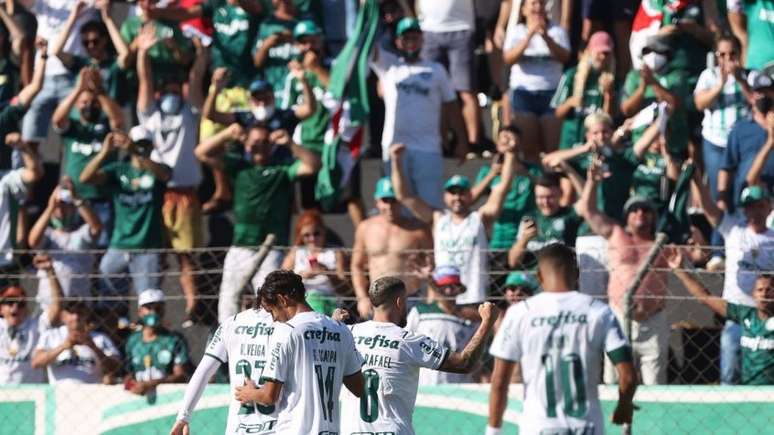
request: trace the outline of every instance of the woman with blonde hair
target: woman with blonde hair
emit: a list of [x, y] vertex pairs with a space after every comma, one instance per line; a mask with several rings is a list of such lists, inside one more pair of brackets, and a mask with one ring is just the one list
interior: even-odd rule
[[551, 106], [555, 109], [555, 116], [562, 121], [561, 134], [559, 145], [559, 149], [567, 149], [585, 141], [585, 133], [584, 120], [588, 115], [598, 111], [602, 111], [612, 117], [615, 110], [615, 63], [613, 42], [611, 36], [601, 31], [593, 34], [576, 67], [570, 68], [563, 74], [556, 92], [551, 102]]
[[293, 244], [283, 262], [282, 269], [292, 270], [301, 276], [305, 287], [307, 302], [315, 311], [330, 315], [337, 306], [339, 296], [347, 294], [350, 288], [345, 275], [346, 265], [346, 260], [343, 250], [335, 249], [326, 243], [327, 235], [327, 229], [319, 212], [315, 210], [308, 210], [300, 215], [295, 227]]

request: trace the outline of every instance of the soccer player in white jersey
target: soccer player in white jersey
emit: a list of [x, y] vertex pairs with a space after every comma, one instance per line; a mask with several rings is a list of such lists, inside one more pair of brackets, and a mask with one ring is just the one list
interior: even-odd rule
[[362, 359], [356, 350], [350, 330], [343, 324], [312, 310], [305, 300], [305, 289], [300, 276], [288, 270], [278, 270], [268, 274], [260, 292], [262, 306], [271, 313], [274, 320], [274, 331], [270, 341], [271, 357], [262, 374], [263, 386], [258, 389], [252, 381], [237, 389], [236, 398], [243, 403], [255, 402], [265, 406], [276, 406], [278, 414], [275, 430], [278, 435], [339, 434], [339, 399], [342, 383], [357, 397], [362, 396], [364, 383], [361, 371]]
[[604, 434], [604, 422], [598, 396], [598, 387], [603, 350], [615, 364], [619, 379], [619, 398], [611, 420], [616, 424], [628, 424], [632, 418], [632, 401], [636, 386], [631, 349], [611, 309], [605, 304], [575, 290], [579, 274], [575, 253], [563, 244], [552, 244], [539, 251], [537, 277], [541, 284], [543, 292], [509, 308], [490, 348], [490, 352], [495, 358], [491, 387], [487, 435], [499, 434], [506, 405], [508, 386], [515, 363], [520, 362], [524, 383], [524, 399], [522, 416], [519, 422], [519, 433], [523, 435], [542, 434], [574, 434], [595, 435]]
[[[233, 391], [242, 386], [249, 381], [258, 382], [268, 357], [268, 342], [273, 330], [273, 320], [270, 313], [260, 308], [259, 298], [252, 307], [244, 310], [220, 324], [210, 340], [201, 361], [197, 367], [186, 389], [182, 405], [178, 413], [177, 420], [169, 435], [184, 435], [189, 433], [189, 424], [193, 411], [209, 380], [215, 373], [221, 364], [228, 364], [230, 385]], [[264, 435], [274, 434], [277, 416], [276, 406], [263, 406], [253, 403], [241, 403], [235, 399], [229, 402], [229, 410], [225, 434], [233, 435], [259, 434]]]
[[401, 329], [400, 325], [406, 322], [407, 299], [405, 284], [397, 277], [382, 277], [373, 282], [369, 290], [369, 297], [374, 308], [373, 320], [350, 326], [358, 351], [364, 358], [365, 393], [359, 398], [345, 392], [342, 395], [342, 435], [373, 434], [413, 435], [412, 416], [416, 399], [420, 368], [462, 373], [471, 371], [479, 358], [483, 347], [497, 317], [494, 305], [488, 302], [481, 304], [478, 308], [482, 320], [475, 334], [461, 352], [456, 352], [426, 336]]

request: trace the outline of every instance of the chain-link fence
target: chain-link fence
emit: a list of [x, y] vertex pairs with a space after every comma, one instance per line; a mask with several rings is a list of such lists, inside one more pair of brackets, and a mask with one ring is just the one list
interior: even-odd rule
[[[45, 252], [53, 261], [57, 277], [65, 293], [57, 305], [47, 259], [35, 256], [36, 252], [16, 252], [13, 257], [16, 267], [7, 267], [2, 277], [24, 290], [3, 299], [2, 312], [6, 322], [1, 351], [4, 381], [0, 387], [0, 434], [39, 434], [103, 433], [108, 434], [167, 433], [175, 418], [186, 385], [163, 384], [143, 391], [136, 386], [139, 381], [175, 375], [169, 367], [180, 366], [185, 380], [202, 356], [208, 338], [217, 324], [219, 292], [228, 248], [208, 248], [189, 252], [197, 267], [181, 273], [176, 253], [166, 250], [119, 253], [129, 264], [135, 255], [158, 253], [159, 268], [100, 274], [105, 251]], [[662, 262], [650, 268], [666, 278], [665, 295], [650, 297], [664, 302], [654, 315], [666, 332], [666, 341], [661, 353], [664, 378], [656, 385], [641, 386], [635, 399], [639, 409], [635, 415], [633, 433], [736, 433], [767, 434], [774, 425], [774, 388], [765, 386], [721, 386], [719, 357], [723, 320], [691, 296]], [[413, 420], [418, 434], [481, 434], [486, 424], [492, 358], [485, 353], [480, 365], [464, 384], [421, 385]], [[137, 343], [148, 312], [138, 311], [136, 294], [132, 289], [132, 277], [156, 279], [165, 296], [163, 315], [156, 320], [179, 338], [156, 347]], [[71, 318], [47, 318], [55, 307], [80, 313], [88, 330], [100, 333], [90, 341], [115, 363], [110, 365], [86, 352], [62, 352], [43, 365], [35, 359], [35, 349], [52, 349], [64, 342], [68, 333], [54, 334], [50, 329], [66, 329]], [[227, 370], [221, 370], [207, 389], [192, 420], [193, 433], [220, 433], [224, 428], [230, 397]], [[578, 244], [579, 261], [582, 267], [580, 290], [606, 301], [609, 281], [620, 279], [621, 271], [608, 268], [604, 242]], [[315, 269], [323, 275], [336, 276], [329, 301], [322, 295], [322, 310], [338, 305], [356, 310], [350, 270], [351, 249], [332, 249], [335, 260], [346, 264], [331, 264], [319, 254]], [[399, 253], [368, 253], [369, 258], [392, 254], [401, 258], [403, 275], [419, 283], [411, 304], [425, 301], [433, 253], [425, 251], [407, 251]], [[504, 311], [515, 297], [504, 292], [510, 271], [505, 251], [488, 254], [491, 299]], [[517, 375], [510, 390], [504, 426], [514, 434], [521, 414], [522, 389]], [[723, 274], [690, 269], [713, 295], [721, 295]], [[617, 386], [605, 384], [599, 388], [604, 412], [609, 417], [617, 397]], [[193, 311], [180, 282], [193, 278], [196, 293]], [[120, 294], [107, 282], [111, 279], [126, 279], [128, 293]], [[10, 326], [9, 316], [23, 316], [24, 325]], [[283, 255], [299, 255], [290, 248], [272, 248]], [[96, 378], [83, 375], [96, 367], [101, 370]], [[67, 378], [96, 383], [91, 385], [68, 382]], [[298, 272], [307, 271], [299, 262], [294, 262]], [[246, 262], [243, 267], [255, 270], [257, 265]], [[251, 284], [247, 283], [243, 295], [250, 295]], [[245, 297], [241, 304], [248, 307], [252, 301]], [[19, 368], [33, 361], [36, 368]], [[14, 370], [23, 372], [24, 384]], [[73, 267], [79, 260], [86, 266]], [[305, 275], [313, 283], [314, 275]], [[648, 334], [641, 328], [636, 334]], [[760, 273], [754, 270], [739, 273]]]

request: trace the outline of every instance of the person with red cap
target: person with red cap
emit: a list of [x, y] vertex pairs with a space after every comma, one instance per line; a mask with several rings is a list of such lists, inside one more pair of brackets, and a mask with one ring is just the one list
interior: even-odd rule
[[0, 356], [0, 385], [23, 383], [43, 383], [47, 380], [45, 371], [33, 367], [31, 363], [32, 354], [42, 333], [59, 322], [60, 310], [60, 302], [62, 291], [51, 261], [49, 257], [40, 255], [35, 258], [35, 265], [48, 276], [51, 293], [50, 303], [45, 311], [32, 317], [26, 305], [30, 299], [23, 288], [17, 285], [9, 285], [0, 292]]

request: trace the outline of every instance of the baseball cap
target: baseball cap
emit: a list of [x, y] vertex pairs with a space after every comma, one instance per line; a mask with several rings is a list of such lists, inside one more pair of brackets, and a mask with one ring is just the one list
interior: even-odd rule
[[384, 177], [377, 180], [374, 196], [375, 199], [396, 198], [394, 190], [389, 177]]
[[306, 36], [310, 36], [321, 35], [322, 33], [321, 29], [311, 20], [302, 20], [295, 25], [293, 32], [293, 37], [296, 39]]
[[404, 17], [399, 21], [397, 26], [396, 31], [397, 36], [401, 36], [404, 33], [412, 30], [421, 32], [421, 28], [419, 22], [416, 18], [410, 17]]
[[612, 52], [614, 48], [613, 41], [611, 37], [607, 32], [601, 31], [596, 31], [590, 38], [588, 43], [587, 48], [593, 52]]
[[142, 126], [138, 125], [131, 128], [129, 133], [129, 137], [132, 143], [136, 143], [144, 141], [151, 142], [153, 141], [153, 138], [149, 131]]
[[444, 186], [444, 190], [449, 190], [452, 188], [470, 189], [470, 182], [468, 178], [464, 176], [460, 175], [454, 175], [445, 182]]
[[747, 205], [760, 200], [768, 198], [768, 193], [764, 187], [757, 185], [748, 186], [743, 189], [740, 196], [740, 205]]
[[460, 272], [458, 268], [454, 266], [440, 266], [435, 268], [432, 275], [433, 282], [438, 286], [461, 285], [461, 281]]
[[655, 209], [653, 204], [651, 200], [646, 197], [638, 195], [633, 195], [627, 200], [624, 205], [624, 213], [627, 214], [636, 206], [644, 206], [652, 211]]
[[753, 70], [748, 73], [747, 78], [748, 85], [751, 87], [753, 91], [758, 91], [774, 87], [774, 81], [771, 75], [761, 71]]
[[539, 287], [539, 285], [535, 279], [531, 276], [523, 272], [512, 272], [507, 275], [506, 280], [504, 286], [505, 288], [516, 287], [523, 287], [528, 289], [534, 293]]
[[139, 294], [138, 301], [138, 306], [143, 306], [148, 304], [157, 303], [162, 303], [165, 301], [165, 297], [163, 291], [159, 289], [146, 289]]
[[260, 79], [256, 79], [250, 84], [249, 89], [251, 94], [267, 92], [272, 91], [272, 87], [267, 81]]
[[672, 51], [672, 47], [664, 36], [658, 35], [654, 35], [647, 38], [646, 43], [642, 50], [642, 54], [645, 54], [649, 52], [653, 52], [665, 54]]

